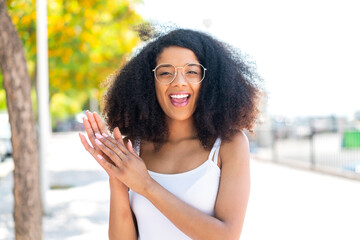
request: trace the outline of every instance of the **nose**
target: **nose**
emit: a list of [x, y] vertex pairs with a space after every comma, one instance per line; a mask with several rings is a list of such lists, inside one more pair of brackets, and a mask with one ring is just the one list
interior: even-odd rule
[[182, 67], [178, 67], [176, 70], [176, 74], [175, 78], [172, 82], [171, 84], [174, 86], [178, 85], [183, 86], [183, 85], [187, 85], [188, 83], [185, 77], [184, 78], [183, 69]]

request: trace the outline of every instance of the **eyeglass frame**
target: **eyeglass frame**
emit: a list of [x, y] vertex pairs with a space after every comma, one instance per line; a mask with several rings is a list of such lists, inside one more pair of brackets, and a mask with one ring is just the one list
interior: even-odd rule
[[[174, 65], [167, 63], [162, 63], [158, 65], [152, 70], [154, 73], [155, 80], [157, 81], [161, 84], [166, 85], [170, 84], [176, 79], [178, 71], [177, 70], [178, 68], [182, 68], [183, 70], [183, 75], [185, 79], [189, 82], [193, 84], [197, 84], [201, 83], [204, 79], [205, 77], [205, 73], [207, 69], [202, 64], [198, 63], [188, 63], [186, 64], [182, 67], [175, 67]], [[195, 83], [190, 81], [186, 78], [186, 76], [184, 72], [185, 67], [189, 65], [199, 65], [204, 69], [203, 76], [201, 80], [201, 81]], [[169, 83], [164, 83], [157, 79], [156, 74], [156, 69], [164, 65], [170, 65], [174, 67], [175, 68], [175, 72], [174, 77]]]

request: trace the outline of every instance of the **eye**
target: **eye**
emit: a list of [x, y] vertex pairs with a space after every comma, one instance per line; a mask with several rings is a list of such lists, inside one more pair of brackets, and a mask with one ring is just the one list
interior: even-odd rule
[[199, 65], [194, 64], [190, 64], [186, 66], [184, 70], [185, 70], [186, 75], [193, 75], [193, 76], [197, 75], [201, 75], [201, 69]]
[[190, 70], [185, 73], [187, 74], [198, 75], [199, 73], [198, 72], [193, 70]]
[[173, 75], [173, 73], [165, 71], [163, 71], [159, 73], [159, 76], [169, 76]]
[[173, 66], [169, 65], [161, 65], [157, 68], [156, 72], [156, 76], [166, 78], [171, 77], [176, 73], [174, 73], [175, 71]]

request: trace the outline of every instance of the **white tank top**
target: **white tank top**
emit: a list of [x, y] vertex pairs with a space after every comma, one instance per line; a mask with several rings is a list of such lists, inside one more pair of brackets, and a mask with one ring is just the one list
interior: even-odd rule
[[[219, 137], [215, 142], [213, 147], [210, 152], [208, 159], [202, 164], [196, 168], [183, 173], [171, 174], [165, 174], [148, 171], [151, 177], [167, 190], [183, 201], [192, 206], [209, 215], [214, 216], [214, 209], [218, 191], [220, 179], [220, 169], [217, 163], [221, 140]], [[189, 240], [190, 238], [181, 231], [174, 225], [149, 201], [143, 196], [138, 194], [130, 189], [129, 192], [130, 205], [136, 217], [139, 233], [138, 240]], [[139, 141], [135, 141], [135, 150], [140, 156], [140, 145]]]

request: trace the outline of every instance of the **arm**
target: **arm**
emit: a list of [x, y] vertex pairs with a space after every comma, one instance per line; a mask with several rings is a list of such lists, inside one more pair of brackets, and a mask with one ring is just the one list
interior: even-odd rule
[[[110, 192], [110, 206], [109, 229], [109, 239], [112, 240], [119, 239], [136, 240], [137, 236], [134, 221], [129, 202], [128, 187], [121, 182], [108, 171], [107, 172], [109, 176]], [[82, 143], [86, 150], [87, 150], [97, 161], [100, 155], [106, 162], [112, 162], [97, 146], [95, 143], [95, 133], [108, 134], [100, 118], [96, 113], [93, 114], [87, 111], [87, 115], [88, 119], [83, 119], [86, 131], [92, 146], [88, 143], [85, 137], [81, 134], [79, 134]], [[122, 137], [120, 131], [114, 131], [114, 138], [118, 141], [123, 143]]]
[[220, 156], [222, 164], [221, 177], [219, 191], [215, 208], [215, 217], [210, 216], [190, 206], [182, 201], [162, 187], [148, 175], [145, 165], [140, 157], [135, 154], [130, 144], [126, 147], [113, 141], [113, 140], [97, 135], [98, 139], [97, 143], [101, 150], [112, 159], [115, 165], [103, 161], [105, 168], [113, 172], [119, 179], [132, 189], [145, 197], [167, 217], [171, 222], [192, 239], [226, 239], [237, 240], [240, 236], [244, 220], [250, 190], [249, 155], [249, 145], [246, 137], [243, 133], [239, 133], [229, 142], [222, 145], [220, 152]]
[[132, 240], [137, 240], [137, 235], [131, 209], [130, 207], [129, 200], [128, 188], [118, 180], [115, 178], [110, 178], [110, 206], [109, 229], [109, 240], [121, 239]]
[[170, 221], [186, 234], [193, 239], [225, 239], [238, 240], [240, 236], [245, 216], [250, 188], [249, 159], [249, 145], [246, 137], [241, 133], [230, 142], [222, 145], [220, 152], [220, 157], [222, 162], [221, 177], [219, 191], [215, 207], [215, 218], [207, 215], [181, 201], [158, 184], [152, 184], [149, 191], [145, 195]]

